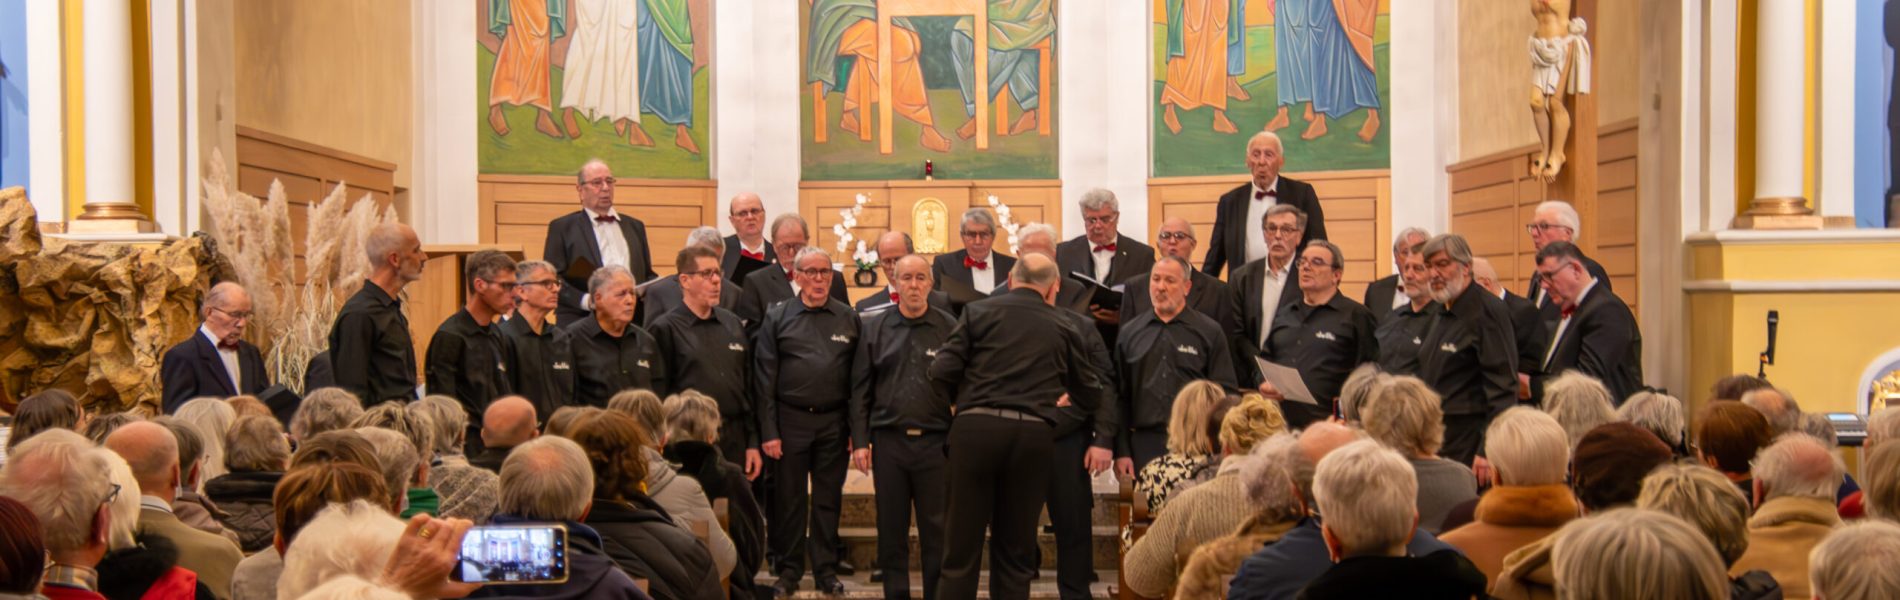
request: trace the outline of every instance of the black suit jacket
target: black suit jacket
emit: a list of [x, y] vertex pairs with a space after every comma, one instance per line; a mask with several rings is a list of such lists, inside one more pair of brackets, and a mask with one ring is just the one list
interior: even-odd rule
[[247, 341], [239, 341], [238, 359], [242, 389], [234, 389], [227, 369], [214, 344], [199, 330], [194, 330], [189, 338], [169, 349], [163, 356], [161, 372], [163, 410], [167, 415], [175, 412], [178, 407], [192, 399], [203, 396], [224, 398], [239, 395], [259, 393], [271, 385], [260, 350]]
[[1401, 288], [1400, 275], [1394, 274], [1374, 281], [1369, 284], [1362, 299], [1362, 304], [1382, 322], [1393, 310], [1393, 303]]
[[[1221, 196], [1218, 203], [1216, 219], [1202, 271], [1218, 276], [1224, 266], [1229, 270], [1229, 281], [1233, 280], [1233, 275], [1247, 260], [1246, 254], [1248, 235], [1261, 232], [1261, 223], [1246, 223], [1252, 186], [1250, 181]], [[1283, 176], [1278, 179], [1276, 203], [1292, 205], [1307, 214], [1307, 222], [1302, 243], [1327, 239], [1322, 208], [1316, 193], [1311, 185]]]
[[[1116, 242], [1117, 250], [1110, 260], [1110, 269], [1107, 277], [1098, 278], [1103, 283], [1111, 286], [1137, 276], [1145, 277], [1152, 269], [1156, 261], [1154, 248], [1119, 233]], [[1057, 247], [1057, 261], [1059, 267], [1065, 275], [1079, 272], [1094, 278], [1095, 276], [1091, 242], [1083, 235], [1061, 243]]]
[[[1088, 322], [1093, 322], [1093, 317], [1088, 309], [1093, 293], [1093, 288], [1088, 284], [1064, 273], [1060, 282], [1055, 307], [1063, 308], [1087, 318]], [[997, 298], [1007, 295], [1011, 289], [1008, 284], [1000, 281], [988, 298]]]
[[1602, 381], [1612, 394], [1616, 405], [1620, 406], [1630, 395], [1644, 388], [1641, 361], [1641, 334], [1633, 315], [1625, 303], [1605, 286], [1591, 289], [1580, 302], [1567, 327], [1550, 342], [1555, 345], [1548, 363], [1539, 362], [1540, 367], [1532, 378], [1531, 386], [1537, 399], [1541, 400], [1543, 383], [1565, 371], [1574, 369]]
[[[1561, 306], [1544, 298], [1540, 299], [1539, 295], [1542, 288], [1540, 278], [1532, 277], [1525, 298], [1534, 303], [1539, 309], [1550, 330], [1554, 330], [1554, 324], [1561, 319]], [[1612, 287], [1606, 271], [1599, 263], [1587, 256], [1583, 256], [1582, 261], [1588, 273], [1598, 281], [1598, 285], [1605, 291], [1610, 291]]]
[[[762, 268], [748, 275], [745, 284], [741, 287], [735, 313], [742, 318], [748, 339], [756, 332], [768, 309], [779, 302], [795, 297], [782, 265], [776, 263], [770, 267]], [[834, 269], [829, 292], [831, 298], [841, 302], [848, 302], [848, 297], [844, 283], [844, 275]]]
[[[678, 282], [677, 275], [668, 275], [645, 287], [639, 301], [644, 317], [641, 327], [648, 327], [662, 316], [683, 305], [683, 292]], [[719, 307], [735, 311], [740, 298], [739, 286], [731, 282], [722, 280]]]
[[[964, 261], [968, 254], [966, 250], [960, 249], [956, 251], [936, 256], [932, 264], [932, 271], [934, 286], [939, 291], [943, 290], [947, 279], [958, 281], [965, 285], [973, 285], [973, 277], [970, 269], [964, 266]], [[1017, 259], [992, 250], [990, 259], [991, 263], [990, 268], [995, 273], [993, 295], [995, 290], [1007, 289], [1006, 281]], [[954, 314], [959, 314], [965, 302], [953, 297], [951, 301]]]
[[[886, 293], [879, 293], [868, 296], [857, 302], [853, 309], [860, 313], [885, 310], [895, 306], [888, 292], [890, 288], [886, 287]], [[933, 290], [927, 294], [927, 302], [930, 307], [942, 310], [947, 313], [954, 314], [951, 310], [948, 295], [940, 291]]]
[[[597, 269], [603, 261], [589, 213], [584, 210], [578, 210], [550, 222], [542, 259], [549, 262], [564, 279], [556, 312], [559, 322], [563, 324], [575, 322], [589, 314], [581, 305], [581, 300], [587, 292], [587, 277], [568, 277], [568, 268], [577, 258], [586, 257]], [[645, 224], [637, 218], [619, 214], [618, 223], [629, 250], [628, 265], [636, 284], [658, 278], [653, 270]]]
[[[742, 287], [742, 282], [754, 269], [738, 271], [742, 248], [738, 236], [735, 234], [724, 237], [725, 250], [722, 257], [721, 270], [724, 281], [732, 287]], [[778, 262], [773, 245], [766, 239], [763, 248], [764, 262], [771, 263]]]
[[1503, 299], [1512, 322], [1519, 352], [1518, 369], [1519, 373], [1534, 374], [1542, 361], [1544, 352], [1548, 348], [1549, 332], [1539, 310], [1531, 301], [1506, 290]]
[[[1259, 341], [1266, 316], [1263, 312], [1261, 295], [1264, 291], [1267, 258], [1248, 263], [1236, 269], [1229, 283], [1230, 293], [1238, 304], [1241, 316], [1241, 327], [1238, 352], [1250, 359], [1235, 368], [1243, 385], [1257, 385], [1259, 374], [1251, 359], [1262, 351]], [[1290, 270], [1274, 312], [1302, 299], [1302, 292], [1298, 284], [1296, 270]]]

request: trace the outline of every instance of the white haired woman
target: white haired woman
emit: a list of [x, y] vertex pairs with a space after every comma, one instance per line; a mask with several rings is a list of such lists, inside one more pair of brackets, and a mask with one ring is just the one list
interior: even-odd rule
[[1485, 450], [1493, 468], [1490, 474], [1492, 487], [1478, 500], [1474, 522], [1446, 532], [1440, 539], [1464, 552], [1485, 574], [1488, 582], [1495, 582], [1507, 555], [1551, 534], [1580, 514], [1579, 506], [1565, 479], [1571, 456], [1566, 434], [1560, 424], [1547, 414], [1530, 407], [1514, 407], [1495, 417], [1486, 432]]
[[278, 581], [278, 598], [391, 598], [399, 596], [415, 598], [460, 598], [468, 595], [480, 586], [448, 581], [470, 522], [463, 520], [441, 520], [418, 514], [405, 523], [390, 515], [385, 508], [359, 499], [348, 504], [333, 504], [305, 526], [284, 552], [283, 572]]
[[1712, 545], [1689, 524], [1670, 514], [1642, 509], [1617, 509], [1572, 522], [1557, 533], [1550, 556], [1556, 587], [1567, 598], [1665, 598], [1685, 600], [1722, 600], [1729, 597], [1728, 578]]
[[1570, 447], [1574, 448], [1584, 435], [1597, 426], [1617, 420], [1613, 397], [1607, 388], [1597, 379], [1576, 371], [1567, 371], [1556, 378], [1546, 383], [1543, 392], [1543, 410], [1556, 418], [1568, 434]]
[[[1636, 507], [1669, 513], [1696, 527], [1715, 547], [1726, 568], [1733, 565], [1748, 548], [1749, 542], [1746, 526], [1751, 508], [1749, 502], [1731, 482], [1719, 472], [1704, 466], [1689, 464], [1666, 464], [1655, 468], [1643, 481]], [[1750, 570], [1733, 577], [1730, 583], [1730, 599], [1758, 599], [1782, 597], [1781, 585], [1767, 571]]]
[[1437, 456], [1444, 438], [1445, 424], [1438, 394], [1417, 377], [1401, 376], [1382, 384], [1374, 384], [1367, 402], [1359, 411], [1366, 432], [1374, 439], [1405, 456], [1415, 471], [1418, 485], [1417, 504], [1420, 527], [1436, 536], [1452, 508], [1477, 498], [1477, 483], [1471, 469], [1460, 463]]

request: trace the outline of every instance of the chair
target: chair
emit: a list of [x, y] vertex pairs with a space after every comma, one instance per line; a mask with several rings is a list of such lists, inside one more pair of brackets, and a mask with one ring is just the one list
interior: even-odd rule
[[[1121, 528], [1130, 532], [1130, 543], [1137, 541], [1144, 536], [1154, 521], [1147, 508], [1148, 504], [1145, 494], [1139, 493], [1134, 489], [1132, 480], [1121, 481], [1118, 496], [1118, 521]], [[1125, 575], [1127, 571], [1127, 546], [1120, 549], [1120, 561], [1118, 565], [1118, 599], [1123, 600], [1153, 600], [1137, 594], [1128, 587]]]

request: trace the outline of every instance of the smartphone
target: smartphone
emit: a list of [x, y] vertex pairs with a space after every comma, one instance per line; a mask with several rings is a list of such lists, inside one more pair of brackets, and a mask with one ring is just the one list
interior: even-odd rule
[[562, 583], [568, 580], [567, 531], [563, 525], [551, 523], [484, 526], [471, 528], [463, 540], [456, 568], [450, 573], [453, 581], [493, 585]]

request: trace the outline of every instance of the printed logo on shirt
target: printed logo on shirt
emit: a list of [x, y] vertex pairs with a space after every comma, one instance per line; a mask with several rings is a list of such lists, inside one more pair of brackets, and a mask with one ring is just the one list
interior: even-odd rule
[[636, 362], [637, 366], [641, 368], [649, 368], [649, 362], [643, 359]]
[[508, 371], [504, 362], [497, 362], [497, 370], [504, 373]]
[[570, 370], [570, 364], [564, 361], [558, 361], [553, 364], [551, 368], [554, 370]]
[[728, 349], [732, 351], [736, 351], [743, 352], [745, 349], [742, 344], [734, 342], [728, 345]]
[[929, 349], [924, 352], [927, 357], [935, 358], [938, 354], [938, 350], [934, 349]]
[[1411, 341], [1415, 345], [1422, 345], [1422, 339], [1418, 337], [1413, 337], [1415, 338]]
[[1177, 352], [1185, 354], [1198, 356], [1199, 352], [1194, 347], [1185, 345], [1181, 345], [1176, 348]]
[[845, 335], [839, 334], [835, 334], [830, 337], [831, 341], [842, 343], [850, 343], [851, 339]]
[[1439, 349], [1444, 352], [1453, 353], [1459, 352], [1457, 348], [1454, 344], [1448, 343], [1443, 343]]
[[1332, 332], [1320, 331], [1315, 334], [1315, 338], [1331, 341], [1336, 341], [1336, 337]]

